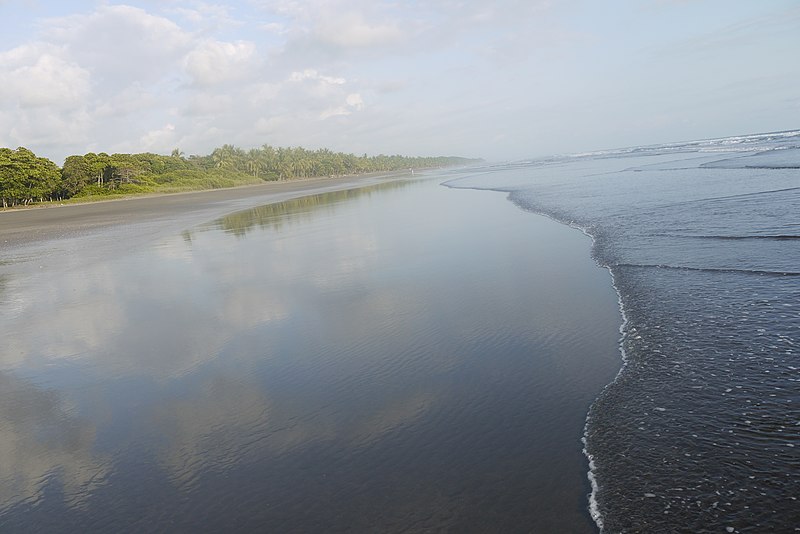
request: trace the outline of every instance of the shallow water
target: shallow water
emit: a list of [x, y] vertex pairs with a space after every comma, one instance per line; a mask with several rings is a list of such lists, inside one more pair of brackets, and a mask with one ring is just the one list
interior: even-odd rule
[[592, 532], [594, 526], [586, 510], [588, 485], [581, 440], [587, 408], [619, 368], [617, 299], [607, 272], [589, 259], [590, 240], [578, 231], [517, 209], [501, 194], [447, 189], [435, 178], [321, 195], [243, 211], [197, 226], [190, 222], [182, 233], [165, 233], [153, 222], [4, 251], [0, 282], [0, 531], [52, 531], [257, 530], [274, 532], [435, 530]]
[[800, 131], [793, 131], [609, 151], [472, 170], [451, 186], [504, 190], [517, 205], [582, 228], [595, 238], [594, 257], [612, 271], [626, 318], [622, 347], [628, 364], [592, 407], [587, 424], [587, 452], [593, 459], [597, 487], [593, 497], [596, 520], [610, 532], [788, 532], [800, 529], [800, 375], [800, 195]]

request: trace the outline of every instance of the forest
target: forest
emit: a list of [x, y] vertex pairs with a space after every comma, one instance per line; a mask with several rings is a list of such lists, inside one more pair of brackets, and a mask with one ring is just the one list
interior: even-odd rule
[[410, 157], [397, 155], [359, 156], [322, 149], [310, 150], [300, 147], [274, 147], [267, 145], [247, 150], [226, 144], [206, 156], [186, 155], [177, 148], [169, 156], [150, 153], [124, 154], [91, 153], [68, 156], [61, 168], [47, 158], [39, 157], [27, 148], [0, 148], [0, 196], [3, 208], [28, 205], [41, 202], [114, 195], [131, 195], [155, 192], [173, 192], [219, 188], [301, 178], [322, 177], [429, 168], [466, 164], [476, 160], [458, 157]]

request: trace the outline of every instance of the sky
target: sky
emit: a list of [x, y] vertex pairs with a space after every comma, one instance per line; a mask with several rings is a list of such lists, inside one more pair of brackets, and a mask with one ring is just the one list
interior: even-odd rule
[[354, 154], [455, 155], [499, 161], [611, 148], [800, 128], [800, 3], [795, 0], [496, 0], [249, 0], [209, 2], [189, 0], [78, 1], [74, 0], [0, 0], [0, 146], [28, 148], [61, 164], [67, 155], [91, 152], [140, 152], [206, 154], [225, 143], [247, 149], [263, 145], [325, 148]]

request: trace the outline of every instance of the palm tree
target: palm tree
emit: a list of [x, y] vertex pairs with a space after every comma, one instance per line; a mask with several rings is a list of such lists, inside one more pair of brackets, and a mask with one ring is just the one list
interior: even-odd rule
[[217, 168], [225, 168], [230, 166], [235, 163], [234, 159], [239, 149], [230, 144], [226, 144], [221, 147], [214, 149], [211, 155], [214, 162], [214, 166]]
[[257, 149], [250, 149], [247, 153], [246, 164], [248, 171], [252, 173], [256, 179], [263, 165], [263, 157], [261, 151]]

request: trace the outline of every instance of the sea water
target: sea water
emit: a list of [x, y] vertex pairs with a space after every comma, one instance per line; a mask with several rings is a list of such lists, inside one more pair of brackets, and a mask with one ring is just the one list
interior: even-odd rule
[[594, 237], [593, 254], [598, 263], [610, 269], [624, 315], [621, 344], [623, 369], [593, 404], [587, 418], [585, 441], [593, 489], [589, 504], [598, 526], [608, 532], [784, 532], [800, 530], [800, 288], [800, 130], [563, 156], [476, 169], [449, 185], [507, 191], [511, 200], [524, 209], [543, 214], [580, 229]]

